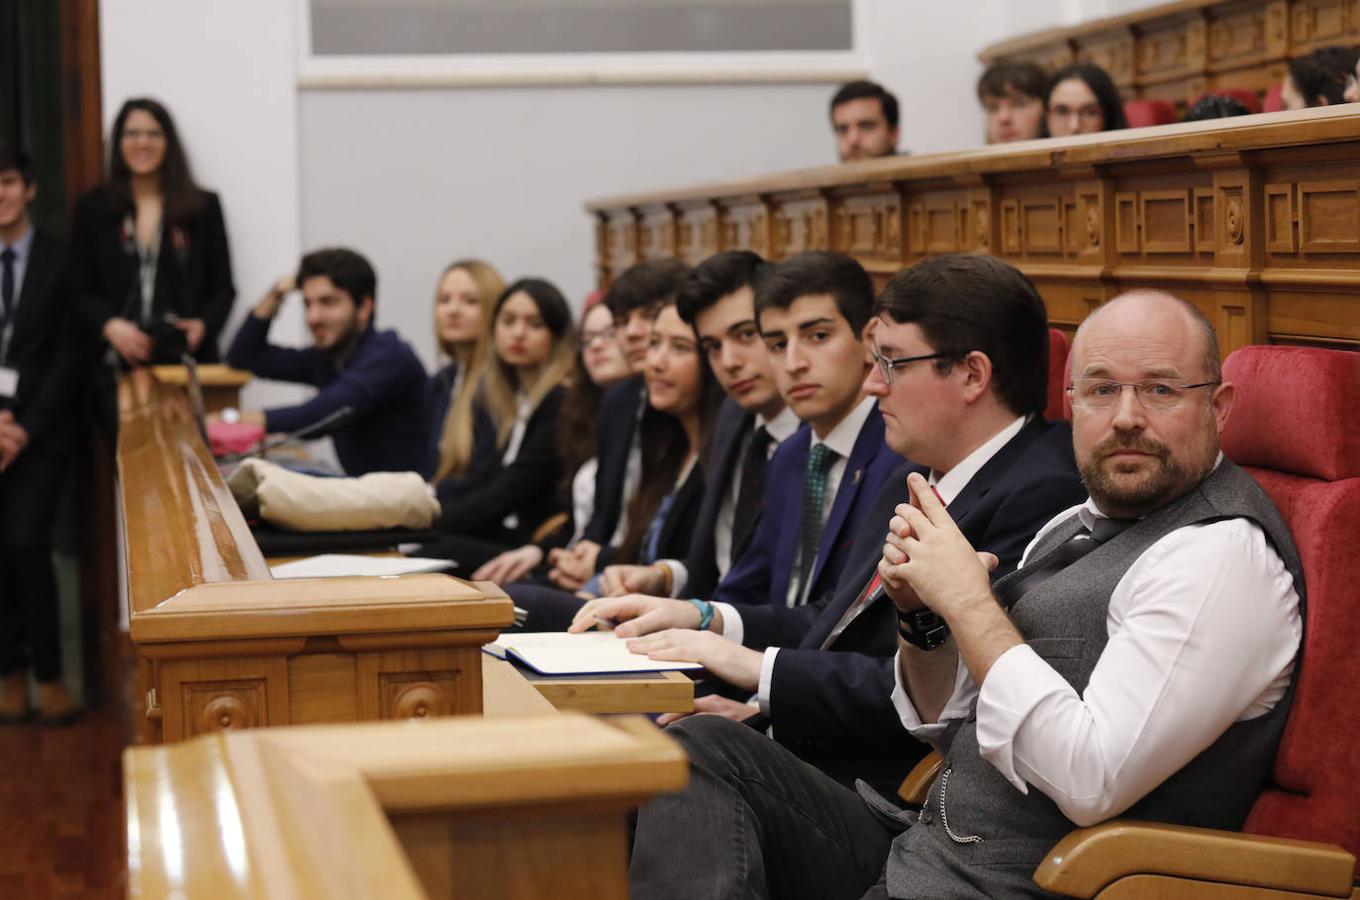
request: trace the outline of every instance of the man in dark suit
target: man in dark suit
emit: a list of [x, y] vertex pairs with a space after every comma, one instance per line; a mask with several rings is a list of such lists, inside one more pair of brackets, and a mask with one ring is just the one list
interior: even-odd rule
[[728, 251], [711, 256], [692, 271], [677, 294], [677, 312], [691, 327], [717, 380], [728, 396], [720, 410], [706, 464], [706, 489], [685, 560], [662, 559], [649, 566], [623, 565], [606, 567], [602, 579], [603, 596], [642, 593], [664, 596], [708, 596], [749, 544], [760, 522], [769, 457], [802, 424], [784, 401], [755, 321], [754, 287], [770, 266], [751, 251]]
[[[242, 322], [228, 353], [229, 364], [268, 379], [311, 385], [319, 390], [311, 399], [294, 406], [248, 411], [224, 410], [222, 420], [256, 423], [270, 432], [294, 432], [333, 421], [332, 427], [314, 433], [331, 435], [342, 468], [347, 475], [357, 476], [376, 471], [425, 471], [427, 441], [423, 402], [426, 374], [422, 363], [395, 330], [380, 331], [375, 327], [376, 276], [370, 263], [361, 255], [344, 247], [311, 251], [301, 259], [296, 275], [279, 279]], [[295, 289], [302, 292], [307, 324], [315, 345], [300, 349], [271, 345], [268, 334], [286, 296]]]
[[[588, 628], [595, 617], [629, 620], [619, 633], [642, 634], [670, 628], [669, 639], [692, 645], [693, 651], [759, 648], [800, 640], [838, 581], [859, 524], [889, 473], [903, 461], [883, 441], [883, 420], [861, 388], [868, 366], [860, 336], [872, 310], [873, 283], [858, 262], [840, 254], [811, 252], [779, 264], [760, 284], [755, 298], [759, 327], [774, 364], [782, 396], [807, 425], [780, 447], [769, 464], [763, 515], [750, 545], [714, 591], [711, 604], [703, 600], [673, 600], [637, 594], [589, 603], [576, 618], [575, 630]], [[749, 706], [714, 696], [701, 698], [696, 710], [749, 716]]]
[[38, 684], [39, 714], [45, 723], [60, 724], [73, 720], [76, 710], [62, 681], [56, 584], [50, 553], [52, 529], [71, 448], [70, 426], [78, 419], [69, 410], [79, 356], [67, 326], [69, 310], [63, 246], [33, 229], [27, 210], [38, 190], [27, 155], [0, 143], [0, 585], [0, 676], [3, 680], [0, 721], [20, 721], [29, 715], [28, 678], [30, 667]]

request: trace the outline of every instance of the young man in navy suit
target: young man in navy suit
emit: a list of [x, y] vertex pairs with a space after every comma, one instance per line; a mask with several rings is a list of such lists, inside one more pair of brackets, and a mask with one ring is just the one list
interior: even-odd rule
[[[643, 634], [662, 629], [699, 629], [671, 633], [674, 640], [693, 643], [693, 653], [747, 649], [759, 672], [759, 648], [776, 645], [781, 635], [800, 634], [810, 627], [837, 583], [858, 526], [888, 475], [903, 461], [883, 441], [883, 419], [862, 386], [869, 365], [861, 337], [873, 305], [872, 281], [857, 261], [840, 254], [809, 251], [778, 265], [761, 283], [755, 296], [759, 327], [774, 366], [782, 396], [807, 425], [777, 450], [767, 473], [764, 512], [752, 542], [714, 592], [711, 600], [675, 600], [636, 594], [588, 603], [577, 616], [575, 631], [592, 627], [595, 616], [629, 620], [620, 633]], [[703, 696], [695, 704], [699, 711], [749, 715], [753, 710], [744, 703]]]
[[28, 156], [17, 149], [0, 143], [0, 585], [0, 722], [22, 721], [29, 715], [29, 668], [38, 684], [39, 714], [44, 723], [59, 724], [71, 720], [77, 713], [62, 679], [56, 582], [50, 555], [52, 530], [73, 441], [71, 399], [78, 373], [79, 353], [67, 326], [69, 298], [66, 279], [64, 247], [32, 227], [28, 209], [38, 190]]
[[619, 565], [605, 568], [602, 583], [604, 597], [636, 592], [664, 596], [708, 596], [750, 543], [761, 517], [765, 479], [770, 457], [780, 444], [795, 433], [802, 423], [780, 394], [771, 362], [757, 328], [754, 300], [756, 284], [772, 267], [751, 251], [727, 251], [708, 258], [692, 271], [677, 294], [677, 312], [693, 329], [710, 367], [727, 396], [719, 413], [706, 463], [707, 484], [694, 534], [685, 560], [662, 559], [649, 566]]

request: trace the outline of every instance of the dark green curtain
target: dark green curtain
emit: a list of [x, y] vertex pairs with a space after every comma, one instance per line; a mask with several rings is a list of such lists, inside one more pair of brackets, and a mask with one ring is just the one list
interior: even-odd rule
[[64, 236], [67, 230], [64, 142], [63, 138], [60, 4], [54, 0], [0, 0], [0, 137], [27, 150], [33, 160], [38, 184], [38, 196], [31, 213], [36, 225], [54, 235]]

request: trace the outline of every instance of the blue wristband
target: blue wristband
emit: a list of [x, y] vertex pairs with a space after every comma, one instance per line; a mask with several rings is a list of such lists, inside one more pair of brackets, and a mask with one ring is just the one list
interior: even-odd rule
[[696, 629], [699, 630], [706, 630], [712, 621], [714, 612], [712, 604], [707, 601], [697, 598], [690, 598], [689, 602], [695, 605], [699, 612], [701, 617]]

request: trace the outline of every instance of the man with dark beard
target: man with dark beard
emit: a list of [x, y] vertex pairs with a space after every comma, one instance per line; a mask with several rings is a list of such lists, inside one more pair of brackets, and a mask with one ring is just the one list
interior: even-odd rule
[[[1089, 317], [1078, 332], [1071, 357], [1074, 448], [1091, 498], [1043, 527], [1016, 573], [989, 584], [990, 554], [974, 552], [920, 474], [909, 475], [910, 505], [900, 505], [889, 526], [879, 571], [903, 623], [894, 700], [906, 731], [936, 745], [946, 757], [921, 811], [900, 811], [880, 796], [846, 790], [753, 732], [712, 716], [687, 744], [693, 767], [724, 782], [728, 795], [702, 809], [687, 809], [668, 796], [642, 808], [631, 875], [636, 896], [1005, 897], [1043, 895], [1030, 876], [1048, 851], [1067, 831], [1118, 816], [1199, 827], [1238, 829], [1267, 777], [1289, 709], [1304, 608], [1303, 574], [1290, 534], [1261, 488], [1219, 452], [1219, 435], [1232, 407], [1233, 386], [1222, 382], [1214, 329], [1193, 306], [1163, 292], [1143, 291], [1118, 297]], [[923, 609], [942, 620], [947, 639], [922, 641], [914, 632]], [[710, 833], [743, 852], [715, 858]], [[642, 849], [667, 847], [665, 858]]]
[[[357, 476], [376, 471], [423, 471], [426, 434], [423, 403], [426, 373], [417, 356], [395, 331], [380, 331], [375, 327], [376, 275], [367, 258], [347, 248], [327, 248], [304, 254], [296, 274], [279, 279], [244, 320], [226, 357], [232, 366], [252, 371], [257, 377], [313, 385], [319, 392], [302, 404], [257, 411], [224, 410], [222, 420], [259, 424], [269, 432], [294, 432], [331, 420], [336, 423], [329, 433], [345, 475]], [[268, 342], [268, 332], [286, 296], [294, 290], [302, 292], [306, 321], [315, 345], [307, 348], [280, 347]]]

